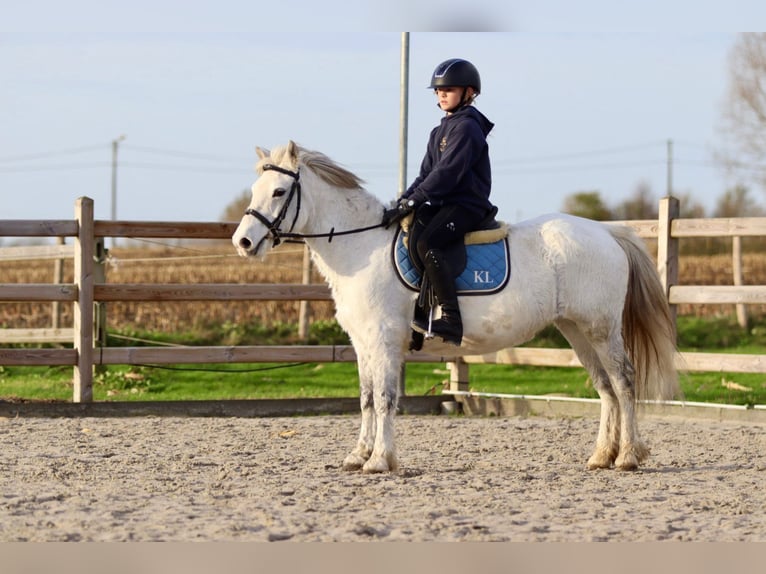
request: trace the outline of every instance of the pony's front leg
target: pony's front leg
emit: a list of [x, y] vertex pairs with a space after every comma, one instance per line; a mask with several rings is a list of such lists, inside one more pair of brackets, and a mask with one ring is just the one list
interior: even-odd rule
[[375, 416], [372, 379], [365, 371], [363, 364], [359, 360], [360, 394], [361, 420], [361, 426], [358, 440], [355, 447], [344, 460], [342, 469], [351, 471], [360, 469], [368, 460], [373, 450], [373, 445], [375, 437]]
[[373, 394], [376, 428], [375, 438], [373, 451], [369, 459], [363, 466], [362, 470], [366, 473], [376, 473], [398, 470], [398, 462], [396, 453], [394, 429], [394, 419], [397, 409], [399, 380], [402, 367], [398, 366], [389, 366], [382, 375], [374, 377]]

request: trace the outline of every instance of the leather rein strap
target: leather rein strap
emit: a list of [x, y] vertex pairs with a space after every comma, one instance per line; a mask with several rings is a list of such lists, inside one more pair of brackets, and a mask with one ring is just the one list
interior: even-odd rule
[[[272, 164], [266, 164], [261, 168], [265, 171], [277, 171], [293, 178], [293, 183], [286, 199], [276, 218], [270, 221], [266, 216], [256, 210], [249, 208], [245, 211], [245, 215], [250, 215], [256, 218], [268, 229], [268, 233], [261, 239], [255, 250], [259, 249], [262, 242], [268, 238], [272, 237], [272, 247], [278, 246], [284, 238], [286, 242], [299, 242], [307, 238], [328, 238], [328, 242], [332, 241], [333, 237], [359, 233], [385, 226], [382, 222], [374, 225], [336, 232], [334, 226], [328, 233], [306, 234], [296, 233], [292, 231], [297, 221], [301, 204], [301, 193], [300, 174]], [[288, 232], [281, 231], [280, 227], [286, 217], [288, 208], [294, 197], [296, 197], [296, 210]]]

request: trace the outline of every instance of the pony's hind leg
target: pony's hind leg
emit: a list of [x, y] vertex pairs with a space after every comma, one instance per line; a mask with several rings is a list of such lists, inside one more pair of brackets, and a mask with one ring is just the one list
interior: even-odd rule
[[620, 413], [617, 399], [608, 376], [592, 345], [576, 325], [572, 321], [560, 320], [555, 324], [569, 342], [584, 367], [589, 373], [593, 386], [600, 398], [600, 418], [599, 429], [595, 448], [587, 463], [588, 469], [610, 468], [618, 455], [620, 435]]
[[620, 374], [614, 378], [614, 385], [618, 401], [620, 405], [622, 422], [621, 427], [621, 436], [619, 453], [614, 465], [621, 470], [634, 470], [650, 455], [650, 449], [640, 438], [636, 418], [636, 400], [634, 384], [635, 371], [627, 356], [623, 352], [620, 368]]
[[590, 363], [590, 358], [596, 359], [592, 367], [585, 366], [591, 377], [592, 383], [600, 398], [600, 418], [599, 429], [594, 450], [587, 462], [587, 467], [591, 470], [611, 467], [618, 455], [620, 436], [620, 411], [618, 401], [608, 376], [595, 355], [589, 354], [585, 362], [579, 354], [581, 361], [585, 365]]
[[618, 455], [620, 435], [620, 420], [618, 402], [606, 372], [600, 368], [595, 371], [590, 371], [592, 382], [600, 398], [600, 425], [595, 448], [587, 463], [588, 469], [610, 468]]
[[620, 436], [618, 456], [615, 460], [615, 467], [621, 470], [635, 470], [648, 457], [650, 450], [644, 442], [640, 439], [636, 417], [635, 370], [625, 351], [622, 336], [618, 333], [612, 333], [608, 344], [601, 345], [602, 351], [600, 355], [605, 368], [608, 373], [620, 410]]

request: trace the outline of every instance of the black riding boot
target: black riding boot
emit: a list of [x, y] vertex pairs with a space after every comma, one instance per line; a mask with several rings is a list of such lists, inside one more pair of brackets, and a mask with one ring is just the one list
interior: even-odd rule
[[[446, 342], [460, 346], [462, 339], [463, 328], [453, 276], [447, 265], [442, 252], [437, 249], [431, 249], [425, 254], [424, 261], [425, 272], [433, 285], [437, 300], [441, 308], [442, 313], [441, 318], [432, 322], [431, 331], [442, 338]], [[428, 333], [428, 319], [414, 319], [411, 325], [414, 330], [423, 333]]]

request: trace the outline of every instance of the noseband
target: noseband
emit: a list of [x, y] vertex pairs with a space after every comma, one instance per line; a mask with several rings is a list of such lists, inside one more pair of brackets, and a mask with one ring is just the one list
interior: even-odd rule
[[[266, 164], [261, 168], [265, 171], [276, 171], [292, 177], [294, 182], [291, 187], [286, 200], [275, 219], [271, 221], [265, 216], [256, 210], [250, 208], [245, 211], [245, 215], [251, 215], [264, 224], [268, 230], [268, 234], [264, 236], [256, 247], [256, 252], [261, 243], [270, 236], [272, 237], [272, 247], [275, 247], [282, 242], [282, 237], [288, 238], [298, 236], [291, 233], [295, 225], [300, 211], [301, 197], [301, 185], [299, 179], [299, 171], [294, 172], [272, 164]], [[284, 220], [293, 197], [297, 197], [295, 216], [294, 217], [288, 232], [282, 232], [280, 227]]]
[[[266, 164], [262, 166], [262, 171], [277, 171], [293, 178], [293, 182], [286, 199], [276, 218], [270, 221], [266, 216], [256, 210], [249, 208], [245, 211], [245, 215], [252, 215], [268, 229], [268, 233], [259, 241], [254, 250], [256, 253], [265, 239], [272, 238], [272, 247], [277, 247], [285, 238], [285, 242], [301, 242], [295, 240], [302, 240], [308, 238], [328, 238], [328, 242], [332, 241], [333, 237], [358, 233], [378, 228], [385, 226], [384, 222], [364, 227], [336, 232], [334, 226], [328, 233], [307, 234], [293, 233], [301, 207], [301, 187], [298, 170], [294, 172], [272, 164]], [[296, 211], [288, 231], [283, 231], [279, 228], [284, 221], [290, 204], [295, 196], [296, 200]]]

